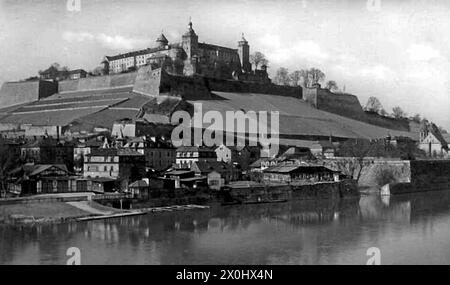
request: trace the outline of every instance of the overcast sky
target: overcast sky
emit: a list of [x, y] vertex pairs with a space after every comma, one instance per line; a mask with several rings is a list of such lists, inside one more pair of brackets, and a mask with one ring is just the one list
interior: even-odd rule
[[[162, 30], [170, 42], [179, 41], [191, 15], [194, 29], [199, 37], [199, 41], [235, 47], [243, 31], [252, 51], [261, 51], [268, 57], [271, 76], [280, 65], [291, 70], [316, 67], [325, 72], [328, 80], [335, 80], [341, 88], [345, 85], [346, 91], [357, 95], [364, 106], [369, 96], [377, 96], [388, 112], [395, 106], [400, 106], [410, 115], [419, 113], [450, 130], [450, 16], [450, 1], [411, 0], [398, 1], [378, 0], [320, 0], [274, 1], [230, 0], [224, 1], [198, 0], [194, 1], [178, 0], [152, 1], [137, 0], [123, 1], [107, 0], [103, 1], [81, 0], [81, 10], [67, 9], [67, 0], [29, 1], [12, 1], [0, 0], [0, 82], [17, 80], [32, 76], [52, 63], [57, 62], [72, 69], [79, 68], [90, 70], [99, 65], [103, 56], [151, 46]], [[376, 3], [371, 7], [368, 2]]]

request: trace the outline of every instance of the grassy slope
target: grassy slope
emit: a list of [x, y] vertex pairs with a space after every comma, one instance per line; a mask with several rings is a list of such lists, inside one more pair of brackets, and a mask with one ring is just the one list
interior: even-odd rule
[[32, 203], [24, 204], [2, 205], [0, 208], [0, 215], [4, 217], [12, 215], [17, 215], [32, 216], [35, 218], [56, 218], [54, 219], [62, 218], [79, 217], [88, 215], [89, 213], [81, 210], [77, 208], [63, 202], [55, 202], [51, 203]]

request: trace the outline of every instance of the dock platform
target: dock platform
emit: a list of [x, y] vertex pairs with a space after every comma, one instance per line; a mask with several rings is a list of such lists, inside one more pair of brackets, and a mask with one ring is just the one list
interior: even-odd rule
[[77, 221], [85, 221], [105, 219], [116, 218], [131, 216], [144, 215], [150, 213], [166, 212], [181, 211], [191, 210], [198, 209], [209, 209], [211, 206], [197, 205], [190, 204], [188, 205], [178, 205], [159, 207], [146, 208], [131, 210], [125, 212], [112, 214], [100, 215], [89, 216], [85, 217], [77, 218]]

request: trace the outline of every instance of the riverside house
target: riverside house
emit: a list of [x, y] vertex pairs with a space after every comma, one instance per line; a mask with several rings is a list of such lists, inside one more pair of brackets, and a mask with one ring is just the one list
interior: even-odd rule
[[175, 163], [175, 148], [168, 142], [158, 137], [149, 137], [144, 136], [140, 137], [130, 138], [124, 146], [124, 148], [128, 148], [136, 151], [144, 155], [146, 160], [146, 167], [157, 171], [166, 170]]
[[8, 192], [18, 195], [31, 195], [43, 193], [66, 192], [71, 192], [72, 187], [69, 175], [71, 175], [64, 164], [40, 164], [36, 165], [32, 163], [28, 163], [13, 170], [9, 173], [10, 177], [7, 184]]
[[46, 138], [33, 140], [28, 142], [21, 146], [20, 150], [21, 158], [27, 162], [38, 164], [65, 164], [70, 172], [73, 169], [74, 155], [74, 146], [71, 142], [61, 141], [49, 137]]
[[301, 182], [316, 182], [335, 181], [339, 181], [339, 176], [338, 172], [332, 170], [326, 167], [318, 165], [294, 165], [290, 164], [288, 165], [279, 165], [267, 168], [263, 172], [263, 180], [266, 182], [282, 183]]
[[217, 161], [217, 156], [215, 150], [207, 147], [189, 146], [182, 146], [176, 149], [176, 162], [177, 167], [189, 169], [193, 162], [201, 161], [202, 162], [206, 161], [215, 162]]
[[128, 149], [106, 148], [102, 148], [98, 149], [95, 149], [85, 157], [83, 176], [89, 178], [100, 178], [116, 180], [122, 190], [127, 188], [128, 184], [142, 178], [145, 174], [145, 156], [142, 154], [136, 151]]

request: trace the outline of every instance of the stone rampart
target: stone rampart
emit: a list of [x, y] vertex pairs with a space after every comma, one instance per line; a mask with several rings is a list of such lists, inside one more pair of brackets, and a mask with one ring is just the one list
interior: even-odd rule
[[3, 84], [0, 90], [0, 107], [2, 108], [20, 104], [28, 103], [42, 99], [52, 95], [56, 93], [58, 88], [58, 84], [53, 82], [47, 81], [41, 81], [37, 80], [35, 81], [7, 82]]
[[133, 86], [138, 72], [131, 72], [129, 73], [118, 74], [99, 76], [94, 76], [85, 78], [81, 78], [76, 80], [65, 80], [59, 82], [58, 91], [60, 93], [80, 91], [99, 90], [104, 89], [125, 87], [126, 86]]

